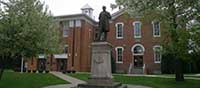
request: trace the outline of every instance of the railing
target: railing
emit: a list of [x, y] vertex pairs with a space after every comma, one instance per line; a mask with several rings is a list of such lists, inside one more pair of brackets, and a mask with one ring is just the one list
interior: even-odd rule
[[128, 74], [131, 74], [132, 72], [133, 64], [131, 62], [129, 66]]

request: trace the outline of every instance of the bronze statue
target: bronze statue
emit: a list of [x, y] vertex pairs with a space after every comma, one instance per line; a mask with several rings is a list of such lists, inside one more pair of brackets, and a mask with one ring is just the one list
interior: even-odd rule
[[107, 37], [107, 32], [109, 32], [109, 21], [111, 18], [111, 17], [110, 13], [106, 11], [106, 7], [104, 5], [103, 7], [103, 11], [100, 13], [99, 18], [99, 26], [98, 30], [99, 28], [97, 36], [97, 41], [106, 41]]

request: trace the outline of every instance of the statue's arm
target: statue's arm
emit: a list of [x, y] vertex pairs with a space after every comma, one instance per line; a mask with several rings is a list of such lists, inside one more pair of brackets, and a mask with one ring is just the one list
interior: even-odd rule
[[109, 12], [108, 13], [108, 18], [111, 19], [112, 18]]

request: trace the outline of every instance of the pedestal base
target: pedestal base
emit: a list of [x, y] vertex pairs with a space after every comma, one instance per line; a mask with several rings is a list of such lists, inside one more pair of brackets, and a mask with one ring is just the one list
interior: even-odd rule
[[89, 81], [85, 84], [78, 84], [77, 88], [127, 88], [127, 86], [122, 85], [122, 83], [117, 82], [113, 82], [112, 79], [107, 79], [100, 78], [96, 79], [89, 79]]
[[112, 47], [110, 43], [106, 42], [95, 42], [93, 43], [92, 44], [92, 59], [91, 63], [92, 61], [91, 68], [91, 75], [87, 83], [85, 84], [77, 84], [79, 85], [75, 88], [127, 88], [127, 86], [122, 86], [122, 84], [117, 82], [113, 82], [112, 78], [113, 78], [111, 71], [111, 53]]
[[79, 84], [77, 88], [127, 88], [127, 86], [122, 86], [122, 84], [120, 83], [112, 83], [114, 84], [106, 85], [99, 85], [85, 84]]

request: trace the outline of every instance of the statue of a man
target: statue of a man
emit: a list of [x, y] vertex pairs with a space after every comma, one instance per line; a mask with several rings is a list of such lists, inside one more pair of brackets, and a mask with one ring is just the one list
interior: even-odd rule
[[106, 11], [106, 7], [104, 5], [103, 7], [103, 11], [100, 13], [99, 18], [99, 31], [97, 39], [99, 41], [106, 41], [107, 37], [107, 32], [109, 32], [109, 21], [111, 18], [111, 17], [110, 13]]

